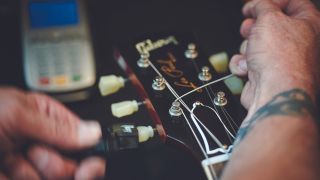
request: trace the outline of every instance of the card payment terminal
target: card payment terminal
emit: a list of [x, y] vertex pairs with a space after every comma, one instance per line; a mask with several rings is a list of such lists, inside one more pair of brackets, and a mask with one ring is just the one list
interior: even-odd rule
[[22, 0], [22, 16], [23, 54], [25, 79], [28, 87], [33, 90], [51, 93], [58, 93], [74, 91], [90, 87], [95, 83], [96, 77], [94, 58], [88, 24], [83, 0]]

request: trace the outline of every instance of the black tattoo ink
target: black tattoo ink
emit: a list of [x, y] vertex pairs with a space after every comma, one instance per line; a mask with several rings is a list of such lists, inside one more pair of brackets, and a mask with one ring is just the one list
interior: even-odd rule
[[257, 122], [262, 120], [267, 117], [275, 115], [292, 116], [303, 116], [310, 115], [316, 119], [316, 113], [315, 108], [309, 95], [304, 91], [300, 89], [294, 89], [289, 91], [283, 92], [277, 95], [270, 101], [265, 105], [258, 110], [248, 122], [242, 125], [237, 134], [236, 141], [235, 139], [234, 145], [236, 145], [244, 139]]

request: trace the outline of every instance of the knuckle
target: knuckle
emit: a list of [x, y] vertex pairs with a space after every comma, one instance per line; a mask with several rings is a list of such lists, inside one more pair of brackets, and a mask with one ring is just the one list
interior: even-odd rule
[[261, 19], [268, 21], [273, 21], [271, 22], [279, 21], [279, 18], [280, 20], [283, 16], [283, 14], [282, 13], [277, 11], [269, 10], [270, 11], [266, 11], [262, 16]]

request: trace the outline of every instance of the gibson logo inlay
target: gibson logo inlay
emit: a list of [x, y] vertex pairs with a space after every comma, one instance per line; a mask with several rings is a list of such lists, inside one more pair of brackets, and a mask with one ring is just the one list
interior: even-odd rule
[[[197, 87], [194, 83], [190, 81], [184, 76], [184, 72], [181, 70], [177, 69], [176, 65], [176, 60], [173, 54], [172, 53], [168, 53], [168, 59], [162, 60], [164, 59], [157, 60], [157, 62], [161, 67], [161, 71], [168, 76], [173, 78], [175, 79], [174, 84], [175, 85], [179, 87], [189, 88], [192, 89], [196, 89]], [[197, 91], [201, 93], [203, 91], [200, 89]]]
[[177, 46], [178, 42], [174, 36], [170, 36], [165, 39], [161, 39], [154, 42], [153, 42], [149, 39], [146, 40], [142, 42], [136, 44], [136, 48], [140, 54], [142, 53], [146, 53], [160, 48], [171, 43], [172, 43]]

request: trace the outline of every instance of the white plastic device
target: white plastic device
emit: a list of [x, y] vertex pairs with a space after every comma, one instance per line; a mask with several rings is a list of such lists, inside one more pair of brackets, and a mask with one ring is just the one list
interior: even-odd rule
[[91, 39], [89, 31], [88, 22], [83, 0], [29, 0], [23, 0], [21, 6], [23, 49], [24, 70], [26, 83], [29, 88], [33, 90], [42, 91], [50, 93], [58, 93], [78, 90], [90, 87], [95, 83], [96, 77], [94, 57], [92, 47]]

